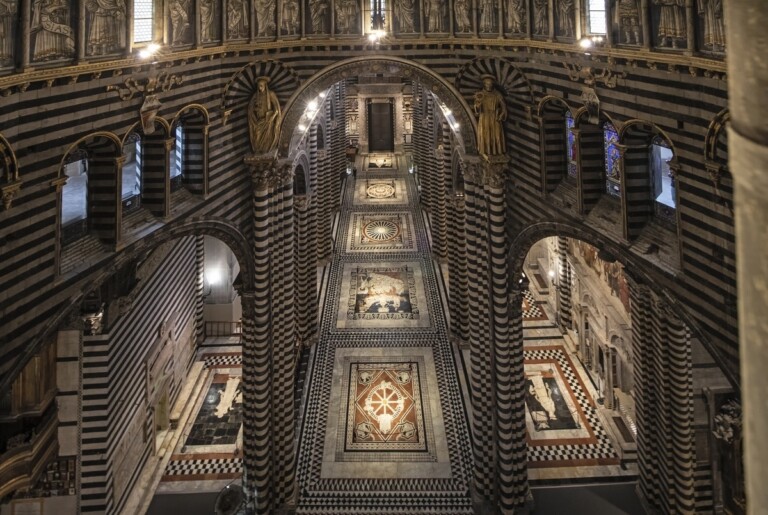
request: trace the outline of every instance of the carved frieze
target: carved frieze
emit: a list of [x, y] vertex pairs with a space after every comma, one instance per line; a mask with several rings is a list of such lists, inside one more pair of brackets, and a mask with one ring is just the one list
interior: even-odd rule
[[122, 84], [114, 85], [107, 85], [106, 91], [116, 91], [121, 100], [125, 101], [133, 99], [135, 96], [144, 95], [144, 101], [140, 109], [140, 117], [142, 124], [142, 129], [145, 134], [152, 134], [154, 131], [154, 121], [158, 111], [162, 105], [158, 98], [159, 93], [168, 91], [175, 85], [181, 84], [184, 81], [182, 76], [162, 71], [156, 75], [150, 75], [142, 79], [135, 79], [131, 77], [126, 78]]

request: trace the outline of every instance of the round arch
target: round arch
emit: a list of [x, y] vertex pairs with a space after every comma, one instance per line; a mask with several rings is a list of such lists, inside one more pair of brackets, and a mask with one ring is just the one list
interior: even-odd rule
[[210, 125], [210, 116], [208, 111], [206, 107], [200, 104], [190, 104], [181, 108], [174, 117], [169, 124], [169, 130], [177, 124], [185, 115], [194, 111], [198, 112], [201, 117], [202, 117], [204, 125]]
[[[171, 124], [161, 116], [156, 116], [154, 120], [155, 124], [159, 126], [162, 130], [161, 133], [161, 137], [169, 137]], [[128, 129], [123, 136], [121, 143], [121, 146], [125, 144], [127, 139], [131, 134], [135, 132], [141, 135], [144, 135], [141, 124], [141, 122], [137, 122], [132, 125]]]
[[[662, 284], [673, 283], [673, 277], [661, 272], [647, 272], [645, 263], [619, 245], [592, 229], [565, 222], [541, 221], [531, 224], [520, 231], [511, 243], [508, 263], [510, 276], [515, 277], [522, 273], [526, 256], [535, 243], [547, 237], [562, 236], [581, 240], [612, 255], [622, 264], [629, 275], [650, 289], [665, 301], [675, 315], [688, 326], [692, 333], [715, 359], [718, 364], [726, 362], [716, 348], [700, 329], [698, 324], [682, 306], [676, 295]], [[719, 367], [732, 385], [739, 385], [738, 380], [727, 367]]]
[[114, 145], [111, 155], [116, 158], [122, 156], [122, 140], [113, 133], [106, 131], [101, 131], [84, 135], [68, 147], [66, 151], [62, 156], [58, 170], [58, 176], [61, 177], [67, 157], [85, 143], [94, 142], [99, 139], [103, 139], [105, 143], [101, 153], [110, 155], [109, 142]]
[[536, 113], [537, 117], [542, 118], [545, 114], [545, 110], [550, 112], [555, 111], [559, 112], [570, 111], [572, 115], [574, 110], [573, 110], [566, 100], [552, 95], [547, 95], [540, 100], [537, 106]]
[[136, 259], [145, 259], [153, 250], [170, 241], [192, 235], [206, 235], [219, 239], [231, 249], [240, 266], [240, 281], [245, 291], [253, 291], [255, 287], [255, 265], [248, 241], [239, 229], [228, 220], [221, 218], [195, 217], [163, 227], [114, 256], [100, 268], [99, 273], [80, 284], [78, 289], [49, 320], [35, 338], [26, 346], [24, 354], [20, 355], [0, 384], [0, 390], [10, 387], [10, 381], [20, 373], [23, 367], [38, 351], [47, 338], [67, 321], [80, 306], [83, 300], [123, 267]]
[[418, 80], [441, 99], [454, 114], [459, 124], [460, 133], [468, 152], [473, 154], [476, 147], [475, 138], [476, 121], [467, 103], [460, 93], [445, 79], [427, 67], [406, 59], [395, 57], [372, 57], [367, 56], [347, 59], [322, 69], [306, 81], [298, 90], [293, 93], [284, 106], [282, 127], [278, 149], [281, 157], [288, 157], [293, 130], [296, 126], [304, 110], [303, 106], [333, 85], [350, 77], [367, 73], [380, 73], [387, 72]]

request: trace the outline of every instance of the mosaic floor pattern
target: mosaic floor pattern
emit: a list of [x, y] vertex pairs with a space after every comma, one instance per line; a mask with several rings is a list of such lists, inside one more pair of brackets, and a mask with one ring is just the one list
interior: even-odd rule
[[390, 252], [417, 251], [417, 245], [412, 231], [413, 223], [410, 213], [400, 212], [367, 212], [363, 213], [354, 213], [351, 217], [347, 240], [346, 253], [362, 253], [374, 251], [379, 252]]
[[424, 223], [417, 206], [413, 176], [369, 159], [356, 178], [349, 176], [339, 222], [338, 247], [328, 271], [319, 341], [316, 345], [306, 390], [297, 474], [300, 492], [297, 514], [340, 514], [439, 513], [456, 515], [473, 513], [469, 492], [471, 481], [471, 449], [463, 401], [443, 313]]
[[619, 458], [598, 416], [596, 404], [562, 344], [525, 348], [526, 401], [526, 423], [528, 431], [529, 456], [529, 467], [574, 467], [596, 465], [619, 465]]

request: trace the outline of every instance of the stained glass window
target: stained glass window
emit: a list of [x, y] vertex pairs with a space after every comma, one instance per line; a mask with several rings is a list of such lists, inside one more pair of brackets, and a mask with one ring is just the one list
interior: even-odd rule
[[574, 127], [575, 123], [574, 119], [571, 113], [567, 110], [565, 117], [565, 127], [567, 151], [568, 169], [568, 177], [575, 178], [577, 177], [577, 152], [575, 136], [571, 129]]
[[616, 129], [610, 122], [606, 122], [603, 127], [604, 129], [604, 144], [605, 160], [606, 182], [606, 192], [612, 196], [621, 197], [621, 165], [620, 152], [618, 146], [618, 134]]

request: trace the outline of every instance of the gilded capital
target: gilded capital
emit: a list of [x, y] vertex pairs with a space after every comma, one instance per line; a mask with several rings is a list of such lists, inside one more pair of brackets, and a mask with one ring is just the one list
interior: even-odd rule
[[293, 198], [295, 208], [300, 211], [304, 211], [308, 209], [308, 208], [311, 203], [311, 195], [295, 195]]

